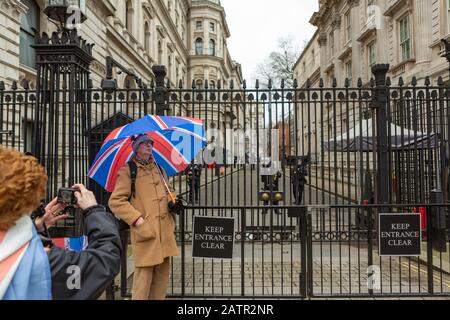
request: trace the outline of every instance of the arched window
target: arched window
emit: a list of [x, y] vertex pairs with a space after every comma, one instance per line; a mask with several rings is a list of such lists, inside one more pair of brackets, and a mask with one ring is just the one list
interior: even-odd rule
[[215, 46], [215, 41], [211, 39], [209, 43], [209, 47], [210, 53], [211, 56], [215, 56], [215, 51], [216, 53]]
[[196, 81], [196, 89], [202, 89], [204, 85], [203, 82], [203, 80], [199, 79]]
[[159, 41], [158, 44], [158, 64], [161, 65], [162, 65], [162, 61], [163, 51], [161, 41]]
[[128, 89], [136, 89], [137, 87], [136, 82], [133, 76], [127, 75], [124, 80], [124, 84], [123, 87]]
[[133, 32], [132, 28], [133, 12], [133, 0], [127, 0], [126, 3], [126, 26], [127, 30], [131, 33]]
[[216, 89], [216, 86], [215, 81], [211, 80], [210, 83], [210, 89], [214, 89], [212, 90]]
[[146, 54], [150, 54], [150, 46], [151, 40], [150, 27], [148, 22], [146, 22], [145, 25], [145, 36], [144, 34], [145, 39], [144, 44], [145, 42], [145, 51], [148, 53]]
[[28, 9], [25, 15], [22, 15], [20, 30], [20, 44], [19, 57], [20, 63], [29, 67], [34, 68], [36, 67], [35, 54], [35, 49], [31, 47], [34, 43], [35, 39], [35, 34], [33, 28], [39, 31], [39, 8], [37, 4], [34, 0], [22, 0], [22, 3], [26, 5]]
[[202, 55], [203, 53], [203, 39], [199, 38], [196, 41], [196, 46], [195, 44], [196, 51], [196, 55]]

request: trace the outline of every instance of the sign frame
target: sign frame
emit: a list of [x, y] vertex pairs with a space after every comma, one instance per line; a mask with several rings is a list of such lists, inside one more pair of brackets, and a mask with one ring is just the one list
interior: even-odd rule
[[[193, 259], [211, 260], [220, 261], [233, 261], [235, 252], [236, 230], [235, 232], [236, 222], [236, 217], [228, 217], [212, 216], [208, 216], [195, 215], [193, 216], [192, 233], [192, 252], [191, 254]], [[233, 220], [233, 224], [232, 251], [232, 258], [224, 258], [206, 257], [202, 257], [194, 256], [194, 252], [195, 230], [195, 219], [197, 218], [202, 218], [226, 220]]]
[[[378, 253], [380, 257], [420, 257], [422, 254], [422, 248], [423, 238], [421, 226], [422, 226], [422, 218], [420, 214], [414, 213], [379, 213], [378, 216]], [[418, 216], [419, 218], [419, 234], [420, 252], [418, 255], [414, 254], [396, 255], [391, 254], [387, 255], [385, 254], [381, 254], [381, 217], [384, 216]]]

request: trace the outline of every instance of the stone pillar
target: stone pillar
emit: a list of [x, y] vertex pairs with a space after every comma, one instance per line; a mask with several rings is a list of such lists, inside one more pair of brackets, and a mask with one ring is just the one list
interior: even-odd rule
[[[318, 40], [320, 48], [320, 60], [321, 70], [320, 68], [321, 77], [325, 79], [325, 75], [324, 70], [328, 64], [328, 49], [327, 45], [329, 40], [327, 35], [324, 31], [319, 34], [319, 38]], [[299, 84], [302, 85], [304, 84]]]
[[343, 41], [342, 43], [341, 35], [343, 34], [342, 30], [343, 26], [343, 20], [341, 16], [338, 12], [336, 12], [334, 18], [333, 22], [332, 27], [334, 30], [334, 56], [333, 58], [335, 78], [337, 79], [338, 83], [340, 83], [340, 77], [343, 73], [338, 69], [341, 68], [340, 60], [338, 58], [340, 51], [341, 53], [342, 45]]
[[412, 50], [415, 50], [414, 55], [416, 60], [416, 64], [426, 63], [430, 62], [431, 50], [429, 46], [431, 43], [432, 36], [431, 23], [431, 8], [429, 0], [414, 0], [413, 2], [414, 8], [410, 23], [410, 37], [412, 40]]
[[350, 0], [349, 4], [351, 12], [352, 34], [352, 38], [351, 42], [352, 48], [352, 81], [351, 86], [355, 86], [357, 81], [357, 77], [361, 77], [362, 71], [362, 63], [364, 63], [364, 59], [361, 55], [360, 44], [357, 40], [361, 32], [361, 27], [359, 6], [360, 2], [359, 0]]

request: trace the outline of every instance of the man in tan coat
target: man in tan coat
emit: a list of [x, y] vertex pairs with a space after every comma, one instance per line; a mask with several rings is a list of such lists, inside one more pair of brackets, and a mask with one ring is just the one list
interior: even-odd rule
[[[132, 300], [165, 300], [170, 273], [170, 257], [177, 256], [178, 252], [174, 231], [175, 227], [174, 217], [169, 213], [168, 202], [168, 191], [164, 183], [160, 170], [152, 157], [153, 141], [146, 135], [139, 135], [132, 144], [135, 155], [133, 159], [138, 169], [135, 184], [135, 193], [132, 197], [131, 186], [131, 178], [130, 169], [128, 164], [119, 170], [115, 189], [109, 200], [109, 208], [131, 227], [131, 240], [135, 266], [132, 296]], [[167, 177], [164, 172], [164, 178], [168, 184]]]

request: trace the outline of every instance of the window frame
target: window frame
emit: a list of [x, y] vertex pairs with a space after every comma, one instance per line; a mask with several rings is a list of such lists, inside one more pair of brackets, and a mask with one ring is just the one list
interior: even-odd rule
[[345, 63], [345, 74], [346, 78], [350, 81], [349, 82], [351, 86], [353, 79], [353, 71], [352, 60], [350, 60]]
[[203, 29], [203, 21], [199, 20], [196, 20], [196, 31], [199, 31]]
[[351, 13], [351, 9], [350, 9], [346, 12], [345, 17], [345, 21], [346, 27], [345, 25], [346, 35], [346, 42], [350, 42], [352, 40], [352, 36], [351, 31], [352, 33]]
[[[195, 54], [198, 55], [203, 55], [204, 53], [204, 43], [203, 38], [200, 38], [200, 37], [196, 39], [195, 44]], [[200, 45], [201, 43], [201, 47]]]
[[333, 58], [334, 58], [335, 52], [335, 39], [334, 30], [332, 30], [332, 32], [331, 30], [329, 34], [330, 40], [330, 59]]
[[216, 43], [214, 39], [210, 39], [209, 44], [209, 55], [214, 56], [216, 55]]
[[[376, 41], [372, 41], [374, 42], [369, 43], [367, 47], [368, 57], [368, 64], [369, 68], [376, 64]], [[372, 49], [373, 51], [373, 56], [372, 53]], [[373, 57], [373, 61], [372, 63], [372, 59]]]
[[[28, 10], [20, 22], [19, 41], [19, 48], [20, 46], [19, 55], [19, 63], [32, 69], [36, 69], [35, 49], [31, 47], [35, 40], [36, 35], [32, 32], [31, 28], [35, 28], [39, 34], [40, 26], [40, 8], [38, 2], [34, 0], [28, 0], [33, 6], [36, 22], [35, 20], [36, 25], [30, 26], [30, 30], [26, 29], [23, 23], [24, 19], [27, 19]], [[27, 41], [25, 44], [26, 51], [24, 52], [21, 46], [22, 38], [27, 39]], [[29, 11], [31, 9], [26, 2], [26, 4]]]
[[[410, 16], [409, 12], [402, 16], [398, 19], [398, 23], [399, 51], [399, 58], [400, 62], [404, 62], [412, 58], [412, 50]], [[406, 31], [407, 35], [402, 41], [403, 29], [403, 21], [405, 21], [406, 19]], [[407, 49], [405, 52], [405, 48]]]

